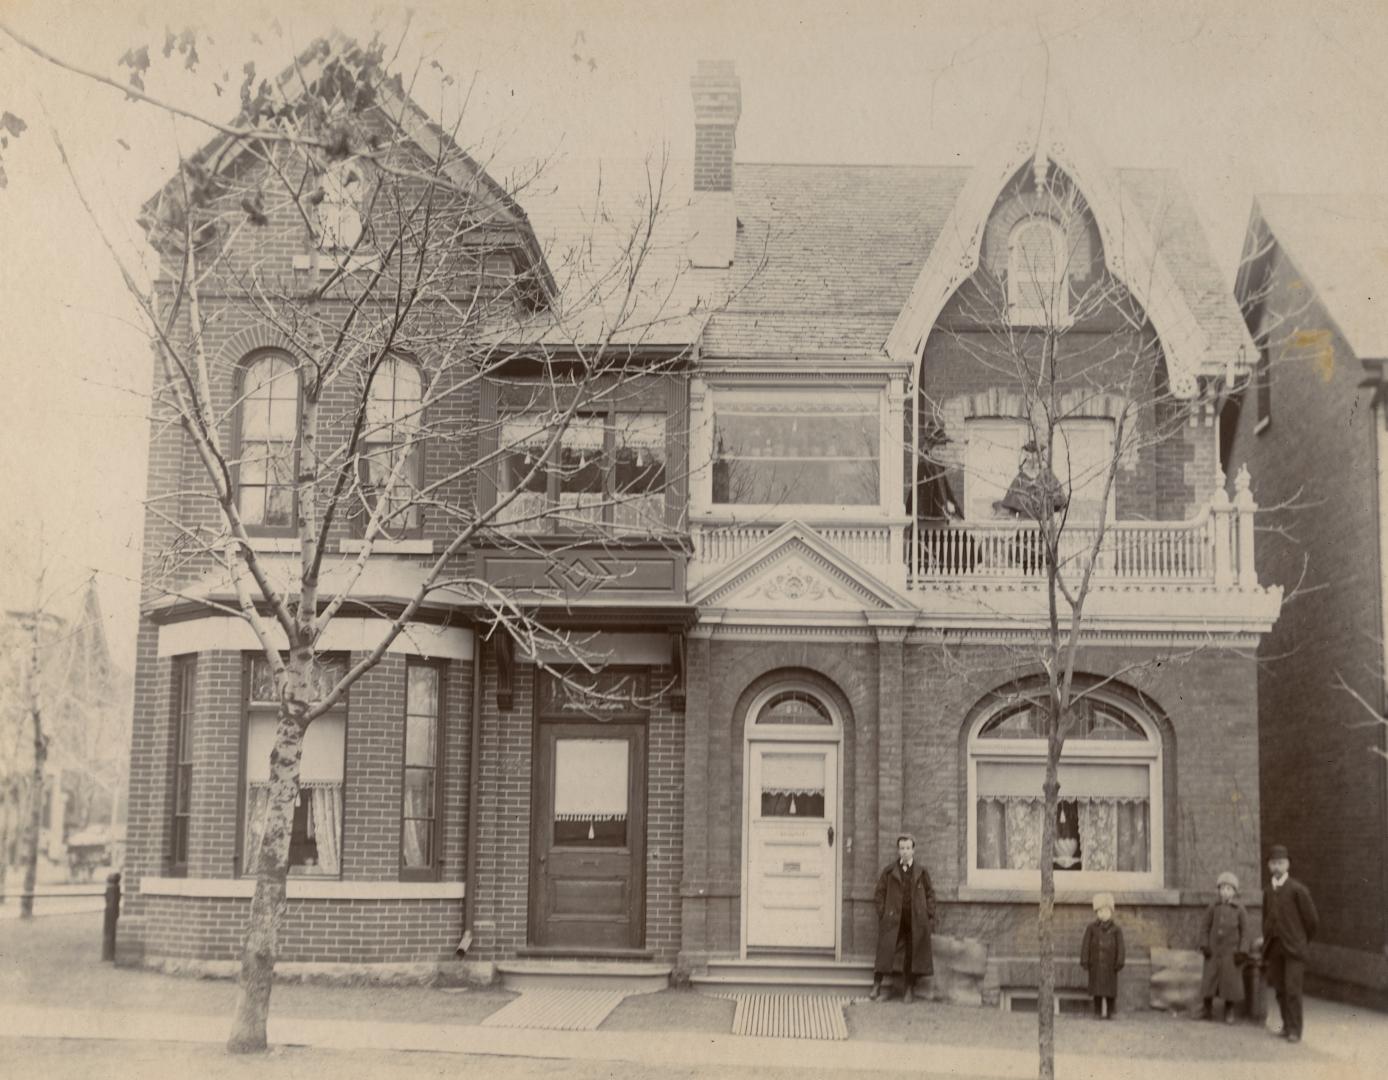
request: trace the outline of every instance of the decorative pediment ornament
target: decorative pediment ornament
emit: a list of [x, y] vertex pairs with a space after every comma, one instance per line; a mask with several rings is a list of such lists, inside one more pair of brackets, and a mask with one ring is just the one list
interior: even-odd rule
[[985, 224], [1005, 187], [1024, 166], [1042, 172], [1047, 161], [1065, 173], [1081, 192], [1098, 226], [1108, 270], [1129, 289], [1148, 315], [1163, 347], [1172, 392], [1183, 398], [1197, 397], [1200, 377], [1225, 375], [1230, 358], [1218, 355], [1145, 224], [1145, 218], [1116, 177], [1073, 129], [1068, 107], [1055, 86], [1023, 91], [1023, 105], [1009, 122], [1006, 133], [974, 168], [929, 254], [910, 295], [883, 346], [892, 359], [916, 364], [917, 382], [925, 342], [947, 301], [977, 269]]
[[914, 611], [914, 604], [823, 539], [812, 527], [792, 520], [755, 547], [706, 579], [691, 591], [688, 601], [696, 606], [765, 611], [776, 610], [840, 615], [876, 611]]

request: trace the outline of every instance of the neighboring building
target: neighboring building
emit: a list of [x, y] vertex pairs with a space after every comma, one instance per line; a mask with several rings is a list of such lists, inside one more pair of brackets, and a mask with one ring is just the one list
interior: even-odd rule
[[1262, 831], [1265, 842], [1289, 847], [1296, 876], [1308, 882], [1319, 902], [1322, 920], [1308, 978], [1319, 991], [1388, 1008], [1388, 760], [1388, 729], [1370, 714], [1387, 715], [1385, 646], [1388, 611], [1388, 436], [1384, 413], [1384, 365], [1388, 360], [1388, 197], [1370, 196], [1259, 196], [1250, 219], [1236, 291], [1260, 353], [1256, 373], [1222, 418], [1228, 459], [1259, 475], [1261, 501], [1271, 509], [1258, 560], [1265, 576], [1288, 590], [1290, 598], [1280, 622], [1260, 646], [1259, 687]]
[[[990, 520], [1021, 449], [1018, 387], [977, 358], [994, 333], [1026, 334], [1042, 296], [1015, 286], [1004, 316], [982, 320], [959, 293], [965, 283], [1004, 280], [1016, 252], [1076, 251], [1074, 264], [1051, 261], [1051, 297], [1067, 298], [1101, 274], [1115, 275], [1146, 315], [1130, 324], [1108, 309], [1078, 315], [1073, 347], [1108, 345], [1173, 399], [1138, 415], [1146, 437], [1123, 460], [1078, 671], [1097, 689], [1066, 752], [1064, 807], [1070, 846], [1058, 911], [1061, 956], [1076, 954], [1094, 889], [1114, 890], [1126, 911], [1131, 953], [1125, 995], [1146, 1000], [1147, 949], [1190, 941], [1220, 869], [1257, 879], [1256, 644], [1275, 619], [1280, 597], [1253, 578], [1250, 493], [1222, 491], [1215, 418], [1221, 388], [1250, 343], [1178, 181], [1168, 170], [1108, 170], [1056, 119], [1020, 118], [976, 168], [756, 165], [733, 161], [741, 86], [729, 65], [710, 64], [696, 74], [693, 190], [679, 252], [696, 294], [733, 296], [711, 314], [673, 320], [645, 354], [689, 353], [689, 362], [566, 436], [566, 446], [611, 454], [615, 430], [633, 432], [672, 478], [645, 509], [676, 534], [612, 547], [561, 537], [565, 569], [512, 547], [476, 550], [473, 564], [499, 586], [563, 590], [549, 617], [585, 633], [611, 658], [602, 679], [629, 678], [659, 699], [593, 721], [474, 608], [436, 603], [437, 634], [388, 654], [306, 749], [304, 820], [281, 945], [285, 961], [447, 961], [466, 928], [472, 960], [579, 954], [642, 958], [692, 969], [770, 949], [848, 960], [874, 950], [873, 882], [903, 829], [915, 832], [941, 902], [940, 936], [963, 941], [989, 998], [1034, 986], [1040, 740], [1033, 737], [1034, 640], [1045, 619], [1044, 595], [1019, 524]], [[241, 836], [265, 750], [262, 666], [239, 627], [186, 597], [149, 606], [140, 634], [125, 952], [155, 963], [233, 962], [253, 883], [242, 875]], [[1082, 477], [1108, 453], [1121, 400], [1094, 385], [1070, 390], [1075, 514], [1101, 497]], [[437, 720], [439, 801], [424, 833], [402, 819], [403, 717]], [[450, 536], [446, 522], [425, 514], [418, 536], [375, 560], [362, 593], [387, 606], [417, 559]], [[224, 320], [207, 334], [230, 395], [242, 361], [275, 355], [270, 328]], [[520, 377], [467, 400], [513, 444], [525, 440]], [[178, 434], [160, 428], [151, 445], [150, 496], [176, 489]], [[1063, 222], [1037, 228], [1035, 172], [1071, 195]], [[517, 267], [542, 247], [515, 213]], [[356, 611], [339, 641], [363, 641], [374, 615]], [[151, 515], [146, 550], [156, 553], [173, 535]], [[939, 451], [917, 470], [911, 448], [928, 442]], [[427, 458], [426, 475], [447, 476], [449, 461]], [[596, 585], [592, 566], [623, 568]]]

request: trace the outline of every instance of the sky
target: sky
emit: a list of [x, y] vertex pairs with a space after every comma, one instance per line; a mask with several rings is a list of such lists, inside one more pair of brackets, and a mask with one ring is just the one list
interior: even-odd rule
[[[1204, 223], [1216, 259], [1231, 281], [1255, 193], [1388, 191], [1388, 82], [1378, 74], [1388, 47], [1388, 6], [1377, 0], [1139, 0], [1052, 2], [664, 2], [469, 0], [406, 9], [347, 0], [294, 3], [0, 0], [0, 22], [67, 63], [121, 79], [120, 57], [127, 49], [153, 43], [149, 91], [169, 102], [225, 122], [234, 117], [234, 93], [218, 98], [211, 83], [253, 58], [261, 72], [277, 71], [296, 50], [333, 27], [366, 39], [376, 29], [398, 46], [405, 70], [419, 69], [421, 104], [465, 112], [465, 138], [508, 161], [547, 155], [639, 157], [667, 147], [678, 157], [692, 150], [689, 78], [699, 59], [733, 59], [744, 93], [736, 156], [743, 162], [970, 163], [980, 155], [1021, 92], [1024, 74], [1043, 68], [1071, 101], [1074, 118], [1110, 166], [1167, 166], [1179, 171]], [[132, 662], [137, 603], [150, 355], [105, 238], [130, 266], [147, 257], [134, 219], [140, 205], [172, 172], [179, 148], [198, 147], [210, 133], [34, 57], [0, 33], [0, 109], [21, 116], [30, 128], [0, 152], [9, 183], [0, 194], [0, 487], [10, 511], [0, 523], [0, 607], [29, 603], [41, 550], [50, 593], [69, 598], [96, 572], [116, 658]], [[201, 62], [193, 72], [157, 56], [165, 27], [198, 29]], [[57, 132], [95, 216], [85, 212], [60, 161], [50, 129]]]

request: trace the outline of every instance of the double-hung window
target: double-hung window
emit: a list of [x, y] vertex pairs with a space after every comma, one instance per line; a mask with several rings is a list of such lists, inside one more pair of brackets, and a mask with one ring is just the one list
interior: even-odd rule
[[604, 526], [619, 532], [645, 533], [662, 531], [664, 525], [666, 476], [666, 414], [662, 412], [607, 411], [578, 413], [567, 420], [552, 414], [515, 414], [501, 420], [497, 496], [501, 501], [516, 493], [498, 517], [524, 531], [551, 533], [579, 532]]
[[720, 390], [714, 396], [712, 499], [713, 505], [770, 507], [815, 505], [874, 506], [881, 504], [881, 395], [878, 391], [847, 387], [832, 389]]
[[[1071, 523], [1094, 522], [1106, 508], [1108, 520], [1112, 522], [1116, 487], [1110, 488], [1106, 504], [1104, 497], [1107, 475], [1114, 462], [1114, 423], [1108, 419], [1075, 418], [1061, 421], [1055, 428], [1051, 468], [1068, 503], [1066, 520]], [[1028, 467], [1028, 456], [1035, 456], [1034, 471], [1044, 462], [1044, 453], [1028, 451], [1029, 426], [1020, 419], [983, 418], [968, 421], [965, 460], [965, 519], [975, 522], [1002, 515], [999, 507], [1014, 481]]]
[[368, 515], [379, 508], [383, 533], [388, 536], [418, 532], [421, 518], [417, 497], [422, 478], [422, 388], [420, 370], [411, 360], [389, 356], [382, 362], [373, 379], [367, 398], [360, 459], [360, 477]]
[[239, 420], [239, 461], [237, 471], [237, 505], [243, 524], [259, 532], [292, 532], [296, 508], [295, 469], [299, 415], [299, 377], [291, 357], [281, 352], [268, 352], [253, 358], [243, 369], [240, 391]]
[[[1161, 885], [1161, 744], [1153, 723], [1114, 700], [1090, 695], [1074, 705], [1059, 767], [1060, 795], [1056, 818], [1057, 848], [1054, 864], [1059, 888], [1149, 888]], [[976, 723], [968, 743], [970, 885], [1036, 887], [1039, 880], [1046, 742], [1044, 697], [1018, 699]]]
[[186, 874], [189, 856], [189, 844], [191, 813], [191, 794], [193, 778], [193, 730], [196, 660], [195, 656], [179, 656], [174, 658], [172, 668], [172, 697], [175, 741], [173, 811], [170, 853], [170, 870], [177, 875]]
[[[341, 872], [347, 706], [343, 702], [311, 721], [303, 735], [299, 793], [293, 812], [289, 858], [290, 872], [334, 876]], [[246, 666], [246, 718], [243, 755], [244, 809], [242, 872], [255, 873], [270, 793], [270, 756], [276, 740], [279, 708], [279, 696], [271, 667], [263, 656], [250, 654]], [[339, 657], [317, 657], [314, 670], [315, 698], [324, 696], [343, 676], [346, 662]]]
[[400, 872], [402, 879], [431, 879], [438, 873], [442, 788], [442, 743], [444, 688], [443, 665], [414, 659], [407, 662], [404, 713]]

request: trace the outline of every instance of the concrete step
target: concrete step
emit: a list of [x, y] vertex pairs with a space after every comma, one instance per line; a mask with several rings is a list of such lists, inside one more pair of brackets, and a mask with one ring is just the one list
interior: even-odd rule
[[668, 988], [671, 969], [670, 965], [648, 962], [612, 961], [584, 959], [519, 959], [499, 962], [497, 970], [503, 988], [516, 991], [539, 989], [609, 990], [635, 994], [654, 992]]
[[853, 993], [864, 991], [872, 986], [873, 968], [871, 960], [862, 958], [834, 959], [814, 956], [787, 957], [715, 958], [708, 960], [706, 972], [692, 977], [692, 985], [710, 992], [763, 991], [771, 990], [790, 991]]

